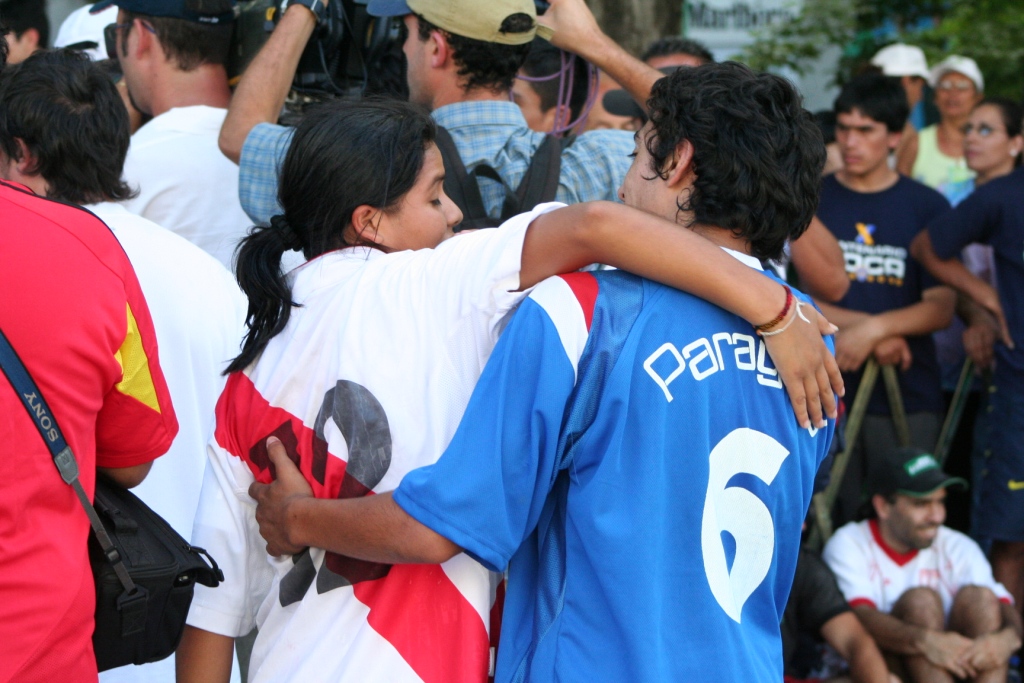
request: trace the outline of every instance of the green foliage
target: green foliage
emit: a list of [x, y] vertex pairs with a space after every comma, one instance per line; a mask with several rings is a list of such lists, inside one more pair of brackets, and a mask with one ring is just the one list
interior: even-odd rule
[[758, 69], [786, 67], [803, 75], [828, 47], [840, 47], [843, 54], [834, 80], [840, 84], [864, 67], [875, 52], [885, 45], [898, 41], [921, 45], [932, 65], [951, 53], [975, 58], [986, 79], [986, 93], [1020, 99], [1024, 93], [1024, 3], [1017, 0], [805, 0], [801, 11], [792, 20], [774, 25], [758, 33], [755, 40], [738, 58]]

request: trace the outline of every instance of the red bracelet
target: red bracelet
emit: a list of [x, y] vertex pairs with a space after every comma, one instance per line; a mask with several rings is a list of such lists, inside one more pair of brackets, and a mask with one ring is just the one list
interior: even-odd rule
[[759, 333], [768, 331], [773, 327], [777, 325], [785, 319], [792, 305], [794, 298], [791, 290], [787, 285], [783, 285], [786, 291], [786, 298], [784, 306], [780, 314], [775, 318], [764, 324], [755, 326], [755, 330]]

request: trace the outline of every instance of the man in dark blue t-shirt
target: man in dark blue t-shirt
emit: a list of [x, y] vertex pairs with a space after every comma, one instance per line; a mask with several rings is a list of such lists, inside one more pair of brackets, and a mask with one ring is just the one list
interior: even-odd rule
[[[975, 487], [972, 512], [972, 535], [993, 540], [991, 558], [994, 577], [1010, 591], [1019, 606], [1024, 600], [1024, 178], [1024, 169], [1018, 168], [1011, 174], [991, 181], [978, 189], [955, 209], [936, 218], [913, 242], [912, 253], [940, 280], [958, 289], [980, 306], [992, 312], [1001, 323], [1001, 342], [995, 346], [996, 363], [993, 380], [976, 424], [974, 450]], [[969, 243], [983, 243], [994, 247], [999, 292], [968, 271], [956, 256]]]
[[[942, 409], [940, 373], [931, 332], [947, 327], [953, 315], [954, 296], [951, 290], [937, 284], [909, 254], [910, 241], [931, 220], [949, 210], [949, 203], [937, 192], [890, 169], [888, 154], [898, 144], [908, 112], [905, 97], [897, 81], [872, 73], [855, 79], [845, 86], [836, 101], [836, 134], [845, 167], [823, 180], [818, 216], [835, 235], [843, 249], [850, 289], [837, 306], [819, 302], [827, 316], [841, 327], [836, 342], [836, 356], [847, 384], [849, 401], [856, 395], [865, 361], [873, 355], [879, 363], [900, 366], [900, 389], [907, 413], [913, 446], [932, 449], [938, 436]], [[872, 394], [861, 435], [841, 487], [836, 512], [839, 524], [850, 520], [860, 504], [860, 483], [874, 461], [897, 446], [891, 411], [883, 383], [879, 382]]]

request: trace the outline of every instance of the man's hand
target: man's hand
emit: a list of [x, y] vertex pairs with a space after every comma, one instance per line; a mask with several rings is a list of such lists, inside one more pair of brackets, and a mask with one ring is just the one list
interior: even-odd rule
[[921, 642], [922, 653], [929, 662], [950, 672], [960, 678], [972, 678], [977, 674], [972, 666], [963, 661], [975, 642], [955, 632], [941, 632], [928, 630]]
[[300, 499], [313, 497], [313, 493], [308, 483], [288, 456], [284, 446], [276, 437], [270, 437], [267, 441], [268, 454], [276, 472], [276, 479], [268, 485], [255, 482], [250, 485], [248, 494], [257, 501], [256, 518], [261, 536], [267, 541], [267, 552], [271, 555], [276, 556], [296, 554], [304, 548], [292, 543], [288, 531], [288, 517], [289, 505]]
[[898, 366], [901, 371], [907, 371], [910, 367], [913, 361], [913, 357], [908, 344], [905, 338], [901, 336], [896, 336], [884, 339], [876, 345], [873, 351], [874, 356], [879, 365], [891, 365]]
[[971, 671], [973, 676], [988, 670], [996, 669], [1005, 665], [1016, 648], [1016, 638], [1012, 639], [1013, 643], [1000, 632], [980, 636], [974, 639], [970, 647], [961, 655], [959, 662], [965, 669]]
[[965, 351], [977, 367], [984, 370], [991, 368], [994, 357], [994, 345], [998, 336], [998, 332], [992, 325], [985, 323], [979, 323], [966, 328], [962, 338]]
[[551, 0], [549, 7], [543, 15], [538, 17], [538, 25], [549, 28], [553, 33], [550, 42], [561, 49], [573, 52], [587, 58], [588, 46], [599, 44], [607, 38], [598, 25], [590, 9], [583, 0]]
[[788, 392], [798, 423], [804, 428], [812, 426], [821, 427], [825, 425], [824, 416], [835, 418], [837, 414], [835, 394], [844, 395], [845, 389], [839, 366], [823, 341], [822, 336], [835, 333], [836, 328], [810, 305], [804, 305], [799, 309], [811, 324], [805, 323], [802, 319], [794, 320], [787, 330], [781, 334], [763, 337], [768, 351]]
[[1001, 340], [1010, 348], [1014, 348], [1014, 344], [1012, 339], [998, 293], [992, 286], [978, 278], [975, 278], [969, 282], [969, 289], [965, 292], [975, 303], [993, 316], [996, 322]]
[[841, 370], [845, 372], [851, 372], [860, 369], [868, 357], [885, 336], [878, 323], [874, 317], [868, 317], [861, 321], [844, 327], [836, 336], [836, 359]]
[[[551, 0], [549, 8], [538, 20], [540, 27], [554, 32], [550, 39], [553, 45], [578, 55], [605, 72], [620, 85], [645, 109], [652, 85], [664, 74], [632, 56], [601, 31], [592, 13], [583, 0]], [[547, 37], [540, 31], [541, 37]]]

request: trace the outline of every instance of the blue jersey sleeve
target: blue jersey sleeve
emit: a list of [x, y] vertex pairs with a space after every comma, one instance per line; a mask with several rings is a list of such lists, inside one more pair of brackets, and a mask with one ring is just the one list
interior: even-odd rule
[[574, 385], [575, 369], [547, 312], [533, 300], [525, 300], [498, 343], [476, 387], [454, 439], [437, 463], [407, 473], [393, 497], [410, 516], [458, 545], [488, 568], [500, 572], [536, 525], [557, 474], [559, 432], [565, 407]]

